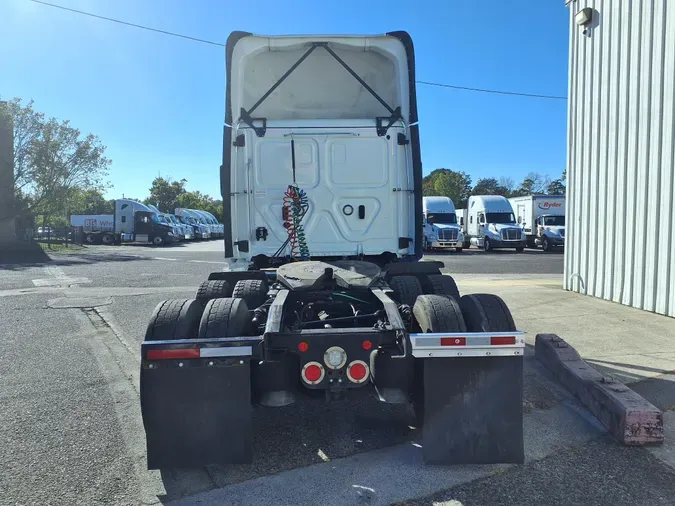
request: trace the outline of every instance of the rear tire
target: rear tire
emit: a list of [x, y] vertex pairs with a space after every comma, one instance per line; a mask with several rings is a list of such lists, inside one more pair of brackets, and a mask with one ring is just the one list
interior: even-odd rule
[[114, 244], [114, 237], [112, 234], [106, 233], [102, 235], [101, 239], [103, 244], [106, 245], [110, 245]]
[[511, 332], [517, 330], [511, 313], [504, 301], [496, 295], [490, 294], [473, 294], [462, 296], [459, 302], [468, 332]]
[[413, 307], [413, 314], [421, 332], [423, 333], [448, 332], [466, 332], [466, 326], [460, 306], [454, 299], [445, 296], [437, 295], [421, 295], [417, 299]]
[[423, 286], [425, 294], [430, 294], [451, 297], [458, 302], [460, 299], [460, 293], [456, 284], [456, 283], [450, 275], [437, 274], [435, 275], [427, 275], [423, 281]]
[[238, 298], [217, 298], [209, 301], [204, 309], [199, 325], [198, 338], [210, 338], [237, 337], [247, 335], [251, 322], [251, 318], [245, 300]]
[[92, 233], [87, 233], [85, 237], [85, 241], [86, 243], [91, 245], [96, 243], [97, 241], [97, 235]]
[[[421, 295], [413, 307], [413, 314], [420, 331], [424, 333], [435, 332], [466, 332], [466, 327], [460, 307], [454, 299], [437, 295]], [[418, 426], [424, 426], [425, 399], [424, 390], [424, 369], [425, 359], [414, 359], [414, 380], [412, 394], [413, 406]]]
[[203, 308], [197, 300], [193, 299], [181, 299], [179, 300], [165, 300], [157, 305], [148, 325], [145, 336], [145, 341], [168, 340], [172, 340], [192, 338], [196, 336]]
[[209, 280], [203, 282], [199, 287], [196, 294], [196, 298], [204, 305], [211, 299], [230, 297], [232, 294], [232, 290], [229, 284], [224, 280]]
[[413, 307], [418, 297], [424, 293], [420, 281], [415, 276], [405, 275], [392, 277], [388, 284], [394, 293], [393, 295], [394, 299], [400, 303]]
[[231, 296], [234, 298], [239, 298], [244, 300], [248, 308], [254, 309], [259, 307], [264, 304], [267, 299], [268, 286], [265, 281], [258, 279], [239, 280], [235, 285]]

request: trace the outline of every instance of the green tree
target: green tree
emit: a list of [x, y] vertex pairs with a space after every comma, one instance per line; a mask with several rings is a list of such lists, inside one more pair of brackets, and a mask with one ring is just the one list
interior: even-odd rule
[[547, 188], [547, 194], [552, 195], [564, 195], [566, 191], [566, 188], [562, 180], [556, 179], [549, 184]]
[[423, 179], [423, 194], [426, 196], [433, 196], [437, 195], [449, 197], [457, 207], [462, 207], [466, 205], [466, 200], [470, 194], [471, 190], [471, 177], [464, 172], [447, 169], [436, 169]]
[[179, 197], [186, 193], [185, 186], [187, 180], [183, 178], [179, 181], [171, 181], [162, 177], [158, 177], [153, 180], [149, 197], [142, 201], [147, 205], [154, 205], [163, 212], [173, 213], [176, 207], [187, 207], [183, 205], [179, 205]]
[[8, 114], [12, 121], [14, 132], [13, 160], [14, 164], [14, 184], [18, 199], [23, 211], [46, 215], [63, 212], [67, 206], [67, 201], [73, 189], [93, 189], [102, 190], [110, 186], [105, 180], [112, 162], [104, 156], [105, 150], [98, 137], [92, 134], [84, 136], [67, 121], [60, 121], [54, 118], [46, 119], [44, 114], [35, 111], [32, 100], [23, 106], [21, 99], [15, 98], [3, 105], [0, 114]]
[[495, 178], [480, 178], [477, 182], [473, 188], [471, 194], [474, 195], [500, 195], [507, 196], [509, 192], [507, 188], [499, 184], [498, 180]]
[[67, 213], [71, 215], [82, 214], [93, 214], [102, 215], [114, 213], [114, 200], [105, 199], [102, 192], [95, 189], [83, 190], [79, 188], [74, 188], [70, 194], [67, 203]]
[[525, 178], [517, 190], [514, 192], [514, 196], [542, 195], [546, 194], [551, 183], [550, 177], [536, 172], [530, 172]]

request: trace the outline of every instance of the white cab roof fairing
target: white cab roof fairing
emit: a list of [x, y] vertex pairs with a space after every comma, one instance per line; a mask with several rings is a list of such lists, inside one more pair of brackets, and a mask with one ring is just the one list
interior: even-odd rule
[[115, 201], [116, 209], [120, 209], [124, 205], [129, 205], [136, 211], [144, 211], [148, 212], [157, 213], [158, 212], [152, 209], [144, 204], [132, 200], [124, 199], [118, 199]]
[[[393, 109], [401, 107], [401, 116], [407, 120], [410, 112], [407, 56], [405, 47], [397, 38], [385, 35], [367, 36], [326, 36], [318, 35], [273, 37], [252, 35], [243, 38], [234, 46], [230, 62], [229, 97], [234, 124], [241, 119], [240, 114], [243, 108], [254, 117], [262, 117], [269, 120], [320, 119], [361, 119], [388, 116], [392, 113], [348, 71], [333, 54], [339, 58], [367, 83], [376, 94]], [[260, 103], [260, 101], [278, 81], [280, 85]], [[283, 80], [284, 75], [304, 57], [301, 63]]]
[[[344, 128], [345, 121], [356, 121], [363, 128], [377, 130], [377, 134], [385, 136], [388, 124], [402, 126], [407, 133], [414, 191], [412, 220], [420, 220], [422, 213], [422, 175], [415, 81], [415, 60], [412, 39], [404, 30], [378, 35], [326, 35], [260, 36], [245, 32], [230, 33], [226, 47], [226, 106], [221, 173], [221, 192], [224, 210], [231, 209], [231, 169], [234, 162], [233, 130], [243, 126], [253, 127], [259, 137], [264, 135], [267, 120], [274, 122], [271, 128], [292, 128], [295, 121], [304, 121], [305, 127], [326, 125], [333, 121], [342, 121], [340, 128]], [[225, 257], [233, 257], [232, 215], [226, 211], [223, 216]], [[415, 251], [408, 259], [419, 259], [422, 255], [422, 230], [411, 231]]]
[[425, 212], [431, 211], [432, 212], [453, 213], [457, 212], [455, 210], [454, 204], [450, 198], [442, 196], [429, 196], [427, 197], [423, 197], [423, 208]]
[[483, 196], [471, 196], [469, 199], [468, 206], [470, 213], [478, 210], [490, 212], [514, 212], [510, 202], [505, 197], [498, 195], [485, 195]]

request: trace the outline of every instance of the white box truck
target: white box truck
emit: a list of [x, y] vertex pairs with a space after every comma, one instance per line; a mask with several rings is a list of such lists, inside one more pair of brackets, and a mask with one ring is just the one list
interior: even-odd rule
[[523, 357], [525, 342], [504, 302], [494, 294], [460, 295], [453, 278], [441, 273], [442, 262], [422, 261], [422, 171], [415, 87], [414, 49], [406, 31], [369, 36], [264, 36], [234, 31], [226, 43], [226, 108], [220, 183], [225, 219], [224, 254], [229, 268], [211, 273], [190, 298], [161, 301], [150, 318], [141, 348], [140, 401], [147, 446], [147, 464], [150, 469], [192, 468], [212, 464], [248, 463], [252, 460], [255, 424], [254, 405], [266, 410], [292, 405], [299, 397], [318, 396], [330, 401], [370, 389], [374, 402], [411, 403], [418, 418], [422, 459], [431, 464], [523, 463]]
[[464, 240], [463, 235], [458, 224], [454, 204], [449, 197], [441, 196], [424, 196], [423, 201], [424, 233], [424, 250], [454, 248], [457, 253], [462, 251], [464, 244]]
[[143, 204], [128, 199], [120, 199], [115, 201], [114, 215], [71, 215], [71, 226], [83, 226], [84, 238], [85, 242], [89, 244], [101, 243], [108, 245], [133, 242], [151, 244], [158, 246], [173, 242], [177, 239], [172, 225], [160, 222], [156, 212]]
[[523, 230], [516, 222], [515, 216], [511, 205], [505, 197], [497, 195], [487, 195], [485, 196], [471, 196], [468, 201], [467, 209], [464, 218], [466, 232], [465, 241], [486, 251], [490, 251], [496, 248], [513, 248], [518, 252], [522, 252], [526, 245], [526, 236]]
[[509, 199], [515, 214], [517, 222], [523, 229], [527, 237], [527, 245], [534, 248], [541, 246], [546, 251], [550, 251], [556, 247], [564, 247], [565, 239], [565, 196], [536, 195], [530, 196], [516, 197]]

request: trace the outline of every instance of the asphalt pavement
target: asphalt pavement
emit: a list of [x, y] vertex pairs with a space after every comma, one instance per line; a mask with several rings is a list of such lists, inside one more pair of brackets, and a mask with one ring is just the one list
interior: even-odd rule
[[[138, 393], [139, 350], [150, 313], [162, 299], [192, 297], [198, 284], [211, 272], [223, 269], [222, 242], [215, 241], [165, 248], [127, 246], [87, 248], [73, 253], [53, 255], [50, 263], [0, 265], [0, 436], [5, 443], [0, 446], [0, 504], [146, 504], [161, 503], [202, 504], [389, 504], [408, 501], [412, 504], [431, 504], [454, 500], [466, 504], [603, 504], [603, 490], [611, 504], [673, 504], [666, 485], [673, 482], [668, 454], [622, 448], [606, 437], [603, 428], [527, 354], [525, 390], [526, 465], [522, 466], [423, 466], [410, 407], [377, 403], [367, 388], [334, 405], [307, 398], [282, 409], [258, 408], [254, 411], [254, 463], [249, 466], [212, 466], [197, 470], [147, 471]], [[541, 299], [558, 296], [563, 254], [537, 251], [484, 253], [475, 249], [459, 253], [433, 253], [425, 259], [442, 260], [448, 273], [455, 273], [464, 294], [492, 287], [514, 306], [530, 331], [537, 323], [526, 317]], [[646, 397], [653, 396], [666, 409], [675, 404], [672, 390], [653, 378], [654, 384], [636, 383]]]

